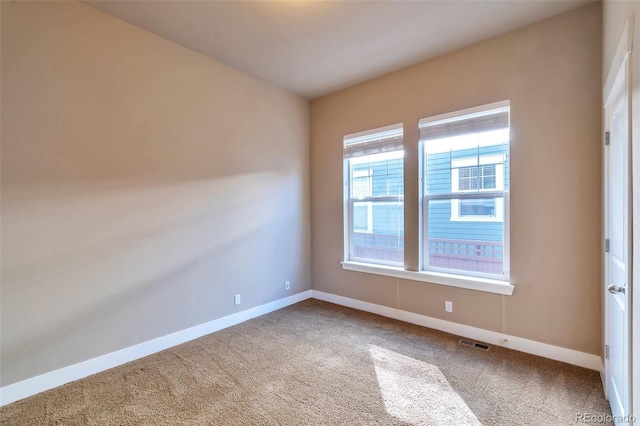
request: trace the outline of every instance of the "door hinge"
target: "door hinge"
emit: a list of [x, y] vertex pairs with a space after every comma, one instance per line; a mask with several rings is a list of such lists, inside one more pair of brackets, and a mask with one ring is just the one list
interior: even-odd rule
[[605, 239], [605, 252], [608, 253], [610, 249], [610, 241], [609, 239]]
[[610, 145], [610, 133], [611, 132], [607, 131], [605, 133], [605, 145]]
[[605, 359], [609, 359], [609, 345], [604, 345], [604, 355]]

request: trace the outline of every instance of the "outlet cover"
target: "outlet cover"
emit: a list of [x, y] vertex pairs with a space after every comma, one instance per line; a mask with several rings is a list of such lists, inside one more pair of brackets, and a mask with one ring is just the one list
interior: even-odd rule
[[285, 284], [285, 290], [290, 290], [291, 286], [290, 281], [286, 281]]
[[238, 294], [234, 296], [234, 303], [235, 305], [239, 305], [241, 302], [241, 296], [242, 295]]
[[445, 311], [448, 312], [452, 312], [453, 310], [453, 306], [452, 301], [445, 301]]

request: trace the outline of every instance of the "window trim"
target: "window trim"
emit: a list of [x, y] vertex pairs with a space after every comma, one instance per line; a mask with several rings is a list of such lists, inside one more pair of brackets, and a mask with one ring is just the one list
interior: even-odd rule
[[[440, 281], [445, 285], [476, 289], [491, 292], [492, 285], [497, 283], [511, 287], [510, 293], [498, 293], [503, 294], [511, 294], [513, 287], [510, 281], [510, 194], [511, 182], [508, 190], [503, 189], [499, 191], [494, 190], [471, 193], [460, 193], [461, 196], [466, 198], [468, 194], [472, 196], [480, 194], [484, 196], [499, 192], [504, 198], [504, 208], [503, 274], [491, 274], [429, 266], [425, 260], [428, 253], [424, 246], [424, 242], [428, 240], [428, 231], [425, 221], [428, 225], [424, 204], [427, 197], [424, 190], [424, 171], [425, 143], [419, 136], [418, 147], [418, 161], [419, 229], [418, 235], [419, 243], [419, 262], [418, 271], [406, 271], [411, 272], [414, 277], [428, 276]], [[427, 123], [434, 123], [443, 122], [453, 118], [468, 115], [481, 115], [485, 111], [502, 108], [510, 108], [510, 100], [501, 101], [420, 119], [418, 125], [419, 129]], [[487, 289], [477, 288], [477, 283], [486, 280], [492, 283]], [[509, 135], [509, 151], [507, 155], [510, 162], [511, 138]], [[511, 166], [502, 172], [510, 174]], [[464, 283], [472, 287], [463, 287], [460, 283]], [[435, 196], [429, 196], [431, 200]], [[424, 274], [417, 276], [413, 274]]]
[[473, 277], [465, 276], [454, 274], [431, 271], [412, 271], [397, 267], [353, 261], [342, 261], [341, 264], [343, 270], [386, 276], [395, 278], [460, 288], [485, 292], [503, 295], [511, 296], [516, 287], [510, 282], [487, 278]]

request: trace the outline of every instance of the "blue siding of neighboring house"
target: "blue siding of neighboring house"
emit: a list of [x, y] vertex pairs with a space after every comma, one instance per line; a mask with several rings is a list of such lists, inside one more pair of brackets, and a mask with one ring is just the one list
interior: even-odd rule
[[404, 226], [403, 205], [399, 203], [395, 205], [373, 205], [373, 228], [372, 232], [375, 234], [394, 235], [404, 235]]
[[[503, 237], [504, 222], [451, 221], [451, 204], [449, 200], [431, 201], [428, 218], [429, 230], [429, 238], [436, 238], [470, 240], [501, 241]], [[452, 189], [451, 184], [451, 160], [473, 157], [478, 155], [483, 156], [501, 154], [508, 154], [508, 145], [495, 145], [476, 149], [463, 150], [433, 154], [429, 155], [426, 161], [426, 166], [429, 171], [426, 183], [428, 193], [433, 195], [450, 193]], [[403, 171], [403, 165], [404, 159], [400, 159], [355, 165], [354, 172], [361, 171], [370, 171], [372, 178], [371, 187], [372, 197], [404, 194], [403, 185], [404, 176]], [[387, 235], [404, 235], [403, 205], [399, 204], [374, 203], [372, 207], [373, 220], [372, 233]], [[507, 160], [505, 165], [504, 176], [504, 187], [508, 189], [509, 185], [508, 179], [509, 173]], [[356, 214], [360, 221], [367, 217], [365, 211], [359, 208]]]
[[[495, 241], [503, 240], [504, 222], [451, 221], [451, 204], [449, 200], [432, 200], [428, 214], [429, 238]], [[427, 186], [427, 193], [431, 195], [446, 194], [452, 192], [451, 171], [452, 160], [467, 158], [471, 157], [504, 154], [508, 155], [508, 145], [495, 145], [476, 149], [463, 150], [432, 154], [427, 156], [426, 167], [428, 171]], [[504, 176], [504, 188], [508, 189], [508, 182], [509, 170], [507, 161], [505, 165]]]

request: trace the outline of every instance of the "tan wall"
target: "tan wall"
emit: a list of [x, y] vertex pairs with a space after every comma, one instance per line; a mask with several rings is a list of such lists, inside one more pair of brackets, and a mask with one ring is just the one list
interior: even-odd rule
[[[1, 276], [1, 385], [5, 385], [309, 289], [308, 102], [79, 3], [2, 2], [1, 30], [2, 253]], [[242, 294], [242, 305], [233, 306], [233, 294]], [[292, 281], [292, 291], [284, 292], [284, 280]]]
[[[416, 65], [315, 100], [311, 103], [312, 281], [314, 289], [594, 354], [601, 354], [601, 299], [599, 282], [601, 271], [601, 103], [602, 19], [600, 3], [594, 3], [568, 13]], [[420, 118], [498, 101], [511, 100], [512, 137], [511, 154], [511, 272], [516, 288], [511, 297], [341, 270], [340, 262], [343, 253], [342, 178], [342, 139], [344, 135], [402, 121], [405, 127], [405, 252], [407, 269], [416, 269], [418, 262], [418, 220], [417, 123]], [[454, 313], [444, 313], [444, 299], [454, 301]]]
[[[613, 59], [626, 22], [630, 17], [635, 16], [632, 61], [631, 87], [632, 93], [632, 136], [633, 224], [633, 288], [631, 294], [633, 298], [632, 304], [633, 308], [632, 329], [633, 338], [632, 343], [633, 376], [632, 381], [632, 414], [638, 417], [640, 410], [640, 337], [640, 290], [640, 250], [640, 49], [640, 1], [605, 1], [603, 5], [603, 52], [603, 75], [606, 80], [613, 63]], [[603, 80], [603, 86], [607, 82]]]
[[635, 32], [637, 41], [637, 29], [640, 24], [637, 21], [640, 17], [637, 16], [640, 11], [640, 2], [637, 0], [605, 0], [603, 3], [603, 54], [602, 69], [605, 80], [613, 61], [623, 29], [627, 21], [634, 13], [636, 14]]

